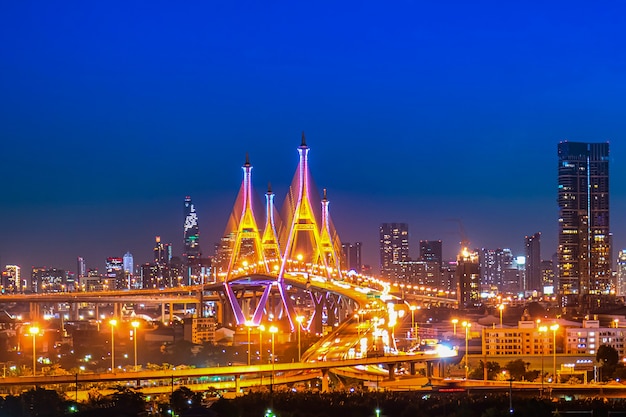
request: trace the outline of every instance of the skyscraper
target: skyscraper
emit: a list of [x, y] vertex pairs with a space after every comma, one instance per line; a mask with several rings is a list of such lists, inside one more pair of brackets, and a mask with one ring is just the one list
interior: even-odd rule
[[558, 144], [558, 205], [559, 209], [558, 258], [558, 292], [561, 307], [578, 306], [585, 310], [598, 305], [611, 290], [610, 242], [609, 231], [609, 143], [585, 143], [564, 141]]
[[619, 251], [617, 263], [617, 277], [616, 292], [618, 296], [626, 296], [626, 250], [623, 249]]
[[183, 225], [183, 261], [186, 266], [186, 274], [187, 284], [192, 284], [192, 276], [196, 276], [199, 274], [194, 270], [199, 268], [200, 262], [202, 255], [200, 251], [200, 229], [198, 225], [198, 214], [196, 211], [196, 207], [191, 201], [191, 197], [185, 197], [184, 210], [185, 221]]
[[383, 223], [380, 227], [380, 271], [382, 276], [388, 278], [392, 276], [393, 272], [393, 263], [396, 262], [409, 260], [409, 235], [407, 223]]
[[420, 261], [430, 261], [437, 262], [441, 268], [443, 263], [442, 254], [442, 240], [433, 241], [425, 240], [420, 240]]
[[528, 291], [536, 290], [541, 291], [543, 286], [542, 283], [542, 275], [541, 258], [540, 241], [541, 233], [537, 232], [531, 236], [526, 236], [525, 239], [526, 263], [526, 277], [523, 290]]
[[342, 268], [348, 270], [353, 270], [360, 273], [362, 268], [361, 254], [362, 242], [356, 242], [355, 244], [349, 243], [342, 243], [342, 250], [343, 254], [342, 259]]

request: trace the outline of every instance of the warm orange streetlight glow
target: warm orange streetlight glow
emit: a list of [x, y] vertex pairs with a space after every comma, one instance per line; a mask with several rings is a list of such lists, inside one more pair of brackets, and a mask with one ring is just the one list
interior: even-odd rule
[[39, 333], [41, 329], [37, 326], [31, 326], [29, 329], [29, 333], [30, 333], [33, 339], [33, 366], [32, 373], [34, 377], [36, 374], [36, 337]]
[[114, 347], [114, 331], [115, 327], [118, 323], [116, 319], [110, 319], [109, 323], [111, 327], [111, 368], [112, 372], [115, 372], [115, 365], [114, 356], [115, 352]]
[[137, 336], [139, 325], [140, 327], [140, 322], [135, 320], [130, 323], [133, 328], [134, 353], [134, 370], [137, 371]]

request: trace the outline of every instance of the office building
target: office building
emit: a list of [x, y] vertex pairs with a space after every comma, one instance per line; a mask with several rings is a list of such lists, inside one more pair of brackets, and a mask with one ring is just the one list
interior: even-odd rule
[[480, 295], [480, 284], [479, 261], [478, 253], [474, 251], [470, 251], [464, 247], [458, 257], [456, 270], [457, 284], [457, 297], [460, 308], [474, 307], [479, 306], [481, 302]]
[[616, 280], [617, 278], [616, 287], [616, 291], [617, 295], [622, 297], [626, 296], [626, 250], [624, 249], [619, 251], [617, 263], [617, 269]]
[[104, 283], [104, 288], [108, 290], [123, 289], [127, 289], [128, 285], [126, 281], [123, 266], [123, 259], [118, 257], [110, 257], [106, 259], [105, 270], [106, 268], [106, 275]]
[[428, 240], [420, 240], [420, 260], [426, 262], [438, 262], [440, 269], [443, 265], [442, 244], [441, 240], [432, 241]]
[[482, 248], [479, 252], [480, 278], [481, 285], [484, 290], [489, 291], [495, 288], [500, 292], [509, 292], [516, 293], [519, 289], [519, 282], [518, 271], [514, 264], [515, 259], [510, 249], [490, 249]]
[[23, 291], [23, 285], [21, 273], [21, 268], [16, 265], [7, 265], [2, 273], [1, 289], [3, 293], [15, 293]]
[[186, 276], [187, 284], [194, 284], [197, 279], [200, 275], [201, 261], [201, 252], [199, 236], [199, 230], [198, 217], [195, 205], [190, 196], [186, 196], [184, 202], [183, 249], [183, 261], [186, 268]]
[[562, 307], [577, 310], [587, 311], [602, 304], [611, 291], [611, 281], [609, 213], [609, 143], [586, 143], [565, 141], [558, 144], [558, 205], [559, 209], [558, 250], [558, 290], [559, 302]]
[[353, 270], [357, 272], [357, 273], [361, 273], [362, 267], [361, 254], [362, 246], [362, 242], [356, 242], [355, 244], [349, 243], [342, 243], [342, 248], [343, 256], [341, 257], [342, 265], [342, 269], [347, 270]]
[[409, 261], [409, 235], [407, 223], [382, 223], [379, 229], [380, 241], [380, 269], [382, 277], [390, 278], [393, 271], [393, 262]]
[[32, 291], [37, 293], [56, 292], [63, 292], [67, 290], [66, 283], [66, 271], [55, 268], [39, 267], [33, 267], [31, 271], [31, 279]]
[[541, 234], [542, 233], [538, 232], [530, 236], [526, 236], [525, 239], [526, 265], [526, 271], [523, 289], [525, 291], [542, 291], [542, 276], [540, 240]]

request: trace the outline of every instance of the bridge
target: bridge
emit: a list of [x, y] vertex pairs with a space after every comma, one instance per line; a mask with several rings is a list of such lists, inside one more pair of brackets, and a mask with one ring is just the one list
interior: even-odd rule
[[[327, 192], [317, 193], [309, 171], [309, 148], [303, 133], [298, 152], [299, 160], [289, 191], [279, 215], [274, 202], [274, 193], [269, 185], [265, 197], [264, 228], [259, 227], [252, 184], [252, 165], [247, 155], [242, 167], [243, 175], [241, 186], [212, 266], [212, 276], [201, 285], [174, 288], [88, 292], [0, 295], [0, 303], [27, 302], [31, 305], [31, 322], [40, 318], [39, 305], [47, 303], [67, 303], [71, 306], [87, 303], [97, 305], [114, 304], [114, 316], [118, 316], [122, 304], [152, 303], [161, 305], [163, 317], [168, 303], [171, 316], [174, 304], [193, 304], [197, 315], [204, 318], [203, 303], [210, 301], [219, 305], [219, 323], [231, 323], [239, 329], [266, 326], [275, 331], [294, 335], [304, 331], [316, 334], [327, 333], [329, 328], [335, 334], [342, 323], [349, 323], [353, 331], [345, 340], [346, 351], [334, 360], [343, 361], [356, 355], [355, 360], [367, 361], [370, 349], [377, 354], [397, 355], [394, 337], [394, 326], [408, 310], [405, 300], [420, 304], [453, 306], [457, 303], [454, 294], [389, 283], [378, 278], [347, 270], [340, 239], [330, 216], [330, 203]], [[322, 362], [317, 361], [314, 365], [296, 364], [298, 370], [323, 369]], [[319, 349], [308, 360], [328, 355]]]

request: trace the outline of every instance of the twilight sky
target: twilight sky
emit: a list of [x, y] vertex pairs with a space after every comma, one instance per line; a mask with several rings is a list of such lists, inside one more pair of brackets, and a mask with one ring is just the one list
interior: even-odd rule
[[254, 167], [253, 180], [260, 194], [271, 180], [280, 206], [296, 168], [301, 131], [306, 131], [313, 177], [319, 189], [328, 188], [332, 217], [343, 241], [363, 241], [365, 262], [378, 267], [378, 225], [382, 222], [409, 222], [412, 256], [417, 257], [419, 239], [443, 239], [445, 256], [451, 257], [458, 250], [460, 220], [473, 247], [508, 247], [522, 255], [524, 235], [542, 231], [542, 255], [547, 258], [556, 251], [556, 150], [559, 140], [611, 142], [611, 226], [616, 250], [626, 246], [626, 32], [624, 3], [608, 1], [599, 6], [589, 2], [423, 2], [419, 1], [377, 2], [169, 2], [58, 2], [25, 0], [0, 3], [0, 263], [58, 267], [75, 271], [75, 258], [82, 255], [90, 268], [103, 269], [105, 258], [132, 251], [136, 263], [150, 261], [154, 235], [173, 243], [176, 256], [182, 251], [183, 199], [190, 194], [198, 207], [203, 251], [210, 254], [223, 231], [238, 190], [246, 151]]

